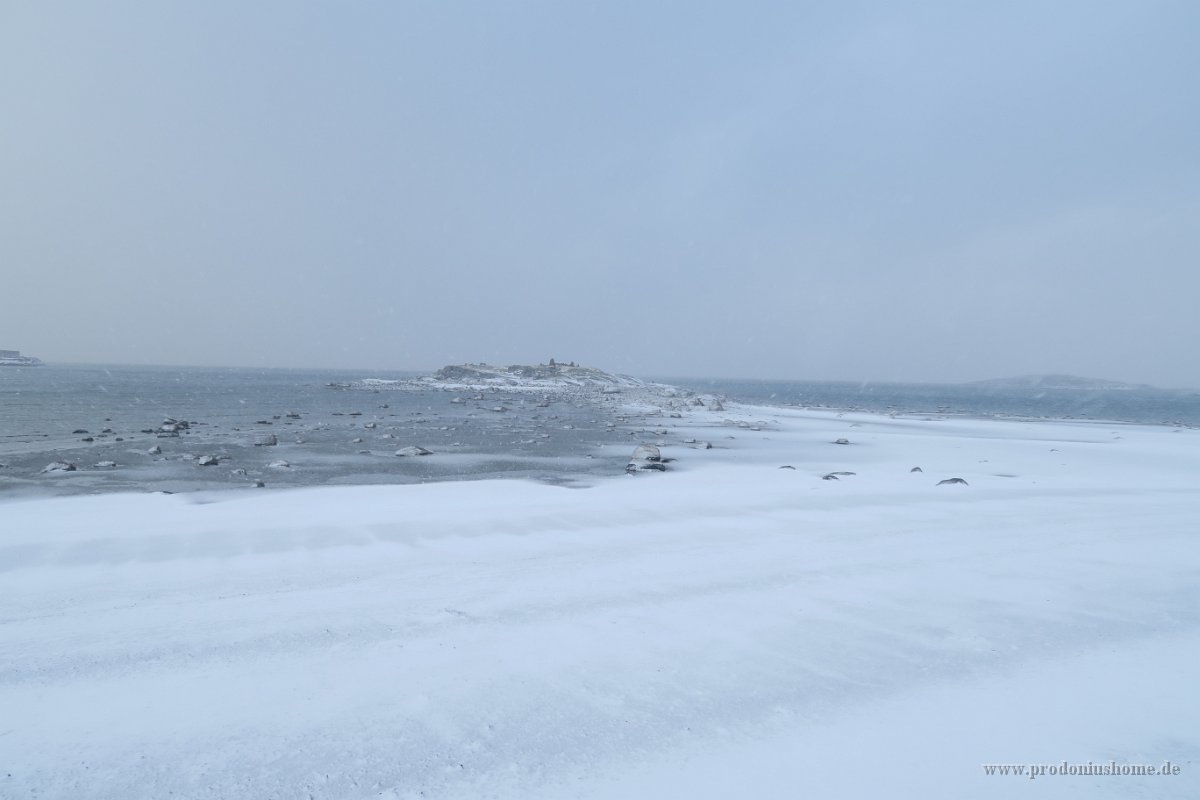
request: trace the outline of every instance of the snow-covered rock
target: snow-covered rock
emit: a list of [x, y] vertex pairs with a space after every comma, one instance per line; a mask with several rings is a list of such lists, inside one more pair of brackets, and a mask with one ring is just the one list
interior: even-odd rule
[[665, 471], [666, 469], [659, 447], [651, 444], [641, 444], [634, 450], [626, 467], [626, 472], [653, 471]]

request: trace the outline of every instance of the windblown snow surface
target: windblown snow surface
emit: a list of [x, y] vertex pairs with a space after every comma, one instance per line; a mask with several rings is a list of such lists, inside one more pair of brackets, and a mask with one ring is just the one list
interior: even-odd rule
[[[7, 798], [940, 798], [1197, 797], [1200, 793], [1200, 491], [1200, 431], [1114, 424], [929, 420], [744, 407], [719, 416], [755, 424], [757, 432], [702, 413], [671, 432], [714, 442], [712, 451], [665, 446], [671, 472], [615, 477], [582, 490], [505, 480], [182, 495], [119, 495], [12, 502], [0, 506], [0, 796]], [[1174, 776], [988, 775], [983, 765], [1163, 765], [1179, 766]], [[969, 485], [935, 485], [953, 476]]]

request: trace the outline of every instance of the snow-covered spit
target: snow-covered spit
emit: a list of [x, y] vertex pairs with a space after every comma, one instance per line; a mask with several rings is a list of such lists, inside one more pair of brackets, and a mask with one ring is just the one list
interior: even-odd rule
[[[734, 406], [661, 419], [662, 451], [670, 470], [614, 477], [582, 490], [511, 481], [28, 500], [0, 505], [0, 798], [540, 798], [1196, 797], [1200, 790], [1200, 491], [1200, 431], [1110, 424], [899, 419], [861, 414]], [[983, 765], [1163, 765], [1179, 766], [1177, 776], [988, 775]]]

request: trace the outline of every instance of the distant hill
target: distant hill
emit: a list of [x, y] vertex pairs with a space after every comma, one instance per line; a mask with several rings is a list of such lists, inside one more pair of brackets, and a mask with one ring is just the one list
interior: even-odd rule
[[1134, 384], [1109, 380], [1058, 374], [1046, 374], [1044, 375], [1032, 375], [975, 381], [968, 384], [976, 386], [990, 386], [1000, 388], [1068, 389], [1085, 390], [1142, 390], [1155, 388], [1146, 384]]

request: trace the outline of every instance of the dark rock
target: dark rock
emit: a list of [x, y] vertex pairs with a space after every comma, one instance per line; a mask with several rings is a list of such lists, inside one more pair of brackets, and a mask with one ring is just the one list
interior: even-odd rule
[[76, 435], [83, 434], [88, 434], [89, 432], [88, 430], [84, 429], [77, 429], [72, 432], [72, 433]]
[[836, 481], [840, 479], [834, 474], [825, 474], [822, 479], [825, 480], [831, 480]]

